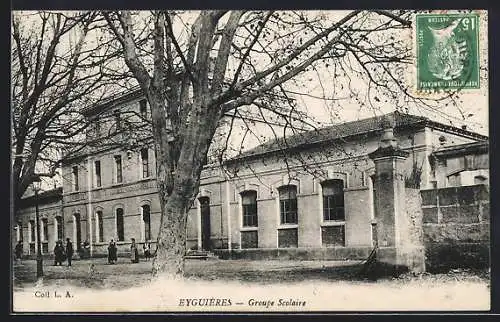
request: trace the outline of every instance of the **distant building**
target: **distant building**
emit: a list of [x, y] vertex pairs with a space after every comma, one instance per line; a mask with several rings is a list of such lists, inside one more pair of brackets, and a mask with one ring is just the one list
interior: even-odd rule
[[[187, 227], [187, 248], [211, 250], [223, 254], [234, 251], [243, 256], [254, 258], [273, 256], [280, 251], [296, 249], [295, 256], [302, 258], [355, 258], [366, 255], [373, 246], [376, 223], [373, 202], [374, 193], [372, 179], [375, 166], [367, 154], [377, 149], [384, 123], [390, 122], [401, 147], [411, 153], [405, 162], [407, 184], [425, 189], [454, 184], [463, 184], [472, 176], [474, 182], [487, 182], [487, 137], [467, 130], [438, 123], [427, 118], [394, 112], [386, 115], [336, 125], [287, 138], [286, 142], [276, 140], [269, 142], [226, 162], [225, 167], [236, 176], [230, 178], [219, 166], [207, 165], [202, 173], [199, 193], [189, 213]], [[126, 95], [112, 98], [101, 104], [83, 110], [92, 127], [88, 134], [88, 147], [76, 154], [66, 157], [63, 164], [63, 183], [61, 200], [48, 203], [54, 210], [42, 211], [49, 225], [45, 236], [50, 252], [55, 240], [68, 235], [79, 245], [86, 240], [90, 242], [93, 255], [104, 254], [110, 239], [116, 240], [120, 251], [126, 251], [133, 237], [140, 243], [150, 239], [154, 242], [159, 231], [160, 209], [155, 178], [155, 154], [149, 137], [131, 136], [127, 131], [128, 121], [140, 122], [150, 117], [148, 105], [138, 90]], [[22, 233], [16, 236], [24, 240], [26, 254], [32, 242], [31, 234], [32, 206], [18, 211]], [[111, 140], [130, 140], [130, 149], [112, 145]], [[465, 160], [463, 166], [454, 166], [455, 158]], [[49, 227], [59, 222], [61, 216], [62, 226]], [[459, 173], [460, 181], [453, 179]]]
[[480, 141], [471, 143], [463, 144], [452, 146], [444, 146], [437, 149], [431, 154], [431, 165], [435, 179], [437, 188], [483, 184], [489, 184], [489, 150], [487, 141]]

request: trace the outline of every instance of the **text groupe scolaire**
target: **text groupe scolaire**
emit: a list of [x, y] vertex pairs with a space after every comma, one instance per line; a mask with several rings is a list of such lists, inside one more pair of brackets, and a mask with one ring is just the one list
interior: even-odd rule
[[241, 302], [235, 302], [228, 298], [180, 298], [178, 306], [223, 306], [242, 305], [246, 304], [251, 307], [263, 307], [267, 308], [277, 306], [283, 307], [290, 306], [306, 306], [306, 301], [295, 299], [287, 298], [289, 299], [281, 298], [276, 300], [262, 299], [255, 299], [251, 298], [245, 303]]

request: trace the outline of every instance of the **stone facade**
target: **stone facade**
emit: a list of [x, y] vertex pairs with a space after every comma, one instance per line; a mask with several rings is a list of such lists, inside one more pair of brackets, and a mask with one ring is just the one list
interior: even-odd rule
[[430, 271], [445, 271], [450, 268], [463, 267], [488, 267], [490, 263], [490, 211], [489, 190], [488, 186], [481, 184], [469, 186], [451, 187], [438, 189], [422, 190], [423, 230], [423, 241], [426, 248], [426, 263]]
[[[384, 242], [376, 232], [377, 220], [374, 183], [375, 164], [368, 154], [378, 149], [385, 119], [391, 120], [395, 138], [407, 157], [398, 161], [402, 188], [410, 180], [418, 181], [420, 188], [432, 188], [437, 177], [429, 157], [438, 147], [442, 147], [441, 137], [446, 137], [446, 145], [453, 145], [488, 140], [484, 136], [430, 121], [425, 118], [393, 113], [384, 116], [331, 126], [314, 137], [308, 137], [287, 148], [265, 145], [225, 163], [227, 173], [218, 166], [207, 165], [202, 173], [200, 189], [187, 218], [187, 248], [212, 250], [224, 257], [242, 257], [259, 258], [272, 257], [321, 258], [326, 259], [365, 258], [377, 242]], [[139, 245], [148, 239], [155, 240], [158, 233], [160, 218], [160, 208], [155, 179], [155, 161], [152, 146], [148, 140], [139, 138], [130, 149], [116, 148], [102, 144], [89, 146], [88, 150], [64, 159], [62, 197], [57, 206], [64, 222], [64, 235], [73, 239], [76, 243], [86, 241], [90, 242], [92, 256], [104, 255], [110, 239], [118, 240], [119, 252], [126, 252], [131, 238], [135, 238]], [[133, 114], [143, 115], [143, 105], [140, 95], [133, 94], [86, 110], [89, 122], [104, 122], [89, 134], [94, 142], [100, 134], [116, 130], [116, 105]], [[21, 214], [24, 222], [31, 215]], [[23, 232], [29, 228], [23, 223]], [[387, 196], [380, 190], [378, 195]]]

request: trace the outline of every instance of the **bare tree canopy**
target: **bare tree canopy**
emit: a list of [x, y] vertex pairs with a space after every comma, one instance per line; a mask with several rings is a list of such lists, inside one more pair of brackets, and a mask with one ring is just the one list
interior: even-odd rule
[[[123, 49], [126, 64], [137, 80], [151, 106], [153, 133], [157, 158], [157, 176], [162, 214], [157, 257], [154, 263], [153, 273], [164, 273], [173, 278], [182, 276], [187, 213], [198, 191], [201, 171], [207, 160], [214, 138], [219, 134], [230, 137], [236, 118], [241, 122], [256, 121], [278, 126], [284, 131], [276, 137], [317, 127], [317, 123], [306, 111], [299, 109], [295, 94], [314, 95], [304, 90], [306, 82], [315, 82], [323, 88], [322, 100], [333, 101], [347, 97], [363, 108], [372, 108], [370, 100], [390, 102], [396, 110], [405, 111], [410, 101], [432, 109], [432, 101], [414, 97], [404, 79], [406, 66], [412, 62], [411, 45], [404, 36], [410, 32], [412, 13], [405, 11], [355, 11], [314, 13], [294, 11], [214, 11], [195, 12], [155, 11], [144, 13], [121, 11], [103, 13], [110, 30]], [[146, 45], [138, 45], [144, 28], [152, 31]], [[455, 93], [444, 93], [440, 99], [454, 100]], [[219, 151], [221, 161], [228, 150], [224, 146]], [[366, 85], [363, 92], [357, 80], [361, 80]]]
[[97, 12], [41, 12], [16, 12], [12, 13], [11, 84], [11, 111], [13, 167], [13, 189], [16, 201], [22, 197], [35, 177], [39, 176], [51, 178], [55, 176], [61, 157], [61, 149], [82, 141], [88, 123], [83, 121], [80, 108], [101, 98], [109, 84], [125, 77], [126, 73], [116, 73], [117, 50], [107, 42], [98, 37], [100, 26]]

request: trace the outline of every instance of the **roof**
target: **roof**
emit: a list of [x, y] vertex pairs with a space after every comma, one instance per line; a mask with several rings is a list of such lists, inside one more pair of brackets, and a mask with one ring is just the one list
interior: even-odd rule
[[312, 145], [324, 142], [337, 140], [373, 132], [377, 132], [383, 129], [387, 124], [391, 125], [397, 130], [417, 126], [427, 126], [473, 139], [483, 141], [489, 138], [483, 135], [460, 128], [454, 127], [436, 122], [422, 116], [401, 113], [396, 111], [391, 113], [364, 119], [337, 124], [330, 126], [289, 136], [285, 139], [281, 138], [267, 142], [243, 153], [228, 161], [234, 161], [264, 154], [276, 152], [285, 149], [293, 149]]
[[473, 154], [484, 153], [488, 153], [489, 149], [489, 141], [479, 141], [481, 142], [476, 142], [457, 145], [451, 146], [442, 147], [432, 153], [436, 157], [447, 157], [459, 155]]
[[110, 95], [102, 99], [95, 104], [83, 107], [81, 111], [84, 115], [88, 116], [98, 111], [102, 110], [111, 106], [115, 106], [129, 101], [137, 98], [143, 96], [143, 92], [139, 86], [135, 86], [125, 90], [112, 95]]

